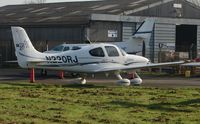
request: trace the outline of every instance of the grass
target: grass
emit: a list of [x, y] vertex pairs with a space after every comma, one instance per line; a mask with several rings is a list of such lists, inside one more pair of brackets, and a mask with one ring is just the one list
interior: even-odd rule
[[9, 123], [13, 124], [17, 123], [38, 124], [52, 123], [87, 124], [99, 124], [103, 123], [110, 124], [182, 124], [196, 124], [200, 123], [200, 88], [167, 89], [157, 88], [135, 87], [106, 86], [96, 85], [87, 85], [83, 86], [79, 85], [54, 85], [36, 84], [13, 82], [5, 83], [0, 83], [0, 123]]

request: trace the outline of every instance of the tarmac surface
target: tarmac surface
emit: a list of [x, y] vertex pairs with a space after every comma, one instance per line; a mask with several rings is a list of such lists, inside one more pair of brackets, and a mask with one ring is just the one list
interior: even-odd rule
[[[198, 76], [193, 77], [189, 78], [185, 78], [183, 75], [177, 76], [166, 75], [162, 76], [150, 75], [145, 75], [140, 77], [143, 79], [143, 82], [141, 86], [150, 87], [158, 87], [167, 88], [186, 87], [195, 87], [200, 88], [200, 75]], [[17, 82], [29, 82], [29, 70], [23, 69], [0, 69], [0, 83], [3, 82], [12, 82], [10, 83]], [[46, 76], [41, 76], [40, 71], [41, 70], [37, 70], [36, 73], [36, 83], [55, 84], [60, 84], [58, 85], [66, 84], [70, 84], [74, 77], [70, 76], [69, 74], [65, 74], [65, 78], [63, 79], [59, 79], [58, 75], [58, 71], [48, 71], [48, 75]], [[86, 78], [88, 84], [92, 84], [111, 85], [117, 85], [116, 82], [117, 80], [118, 79], [113, 76], [106, 77], [104, 74], [98, 74], [94, 77], [91, 75], [90, 75]]]

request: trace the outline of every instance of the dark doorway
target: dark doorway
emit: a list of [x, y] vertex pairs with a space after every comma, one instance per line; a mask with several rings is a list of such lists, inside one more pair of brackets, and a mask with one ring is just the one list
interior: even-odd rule
[[189, 57], [192, 59], [196, 58], [197, 54], [197, 26], [195, 25], [177, 25], [176, 28], [176, 52], [187, 52], [189, 53]]
[[143, 45], [142, 52], [142, 56], [144, 56], [145, 58], [146, 52], [146, 45], [144, 41], [143, 40]]

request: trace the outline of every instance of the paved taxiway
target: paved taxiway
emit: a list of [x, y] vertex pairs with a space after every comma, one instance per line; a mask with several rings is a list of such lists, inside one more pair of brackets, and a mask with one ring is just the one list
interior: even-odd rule
[[[147, 76], [141, 76], [142, 80], [143, 78], [143, 82], [142, 86], [153, 87], [173, 88], [174, 87], [196, 87], [200, 88], [200, 77], [184, 78], [184, 76], [163, 76], [159, 77], [154, 75], [149, 75]], [[25, 69], [0, 69], [0, 83], [3, 82], [17, 82], [21, 81], [25, 82], [25, 81], [29, 82], [29, 71]], [[64, 78], [66, 79], [59, 79], [58, 76], [58, 72], [54, 72], [50, 71], [47, 77], [40, 76], [40, 71], [36, 71], [36, 83], [41, 83], [60, 84], [69, 84], [72, 79], [68, 76]], [[87, 79], [88, 84], [96, 83], [100, 83], [106, 85], [116, 85], [116, 79], [114, 76], [110, 76], [107, 78], [103, 75], [101, 74], [99, 74], [94, 77], [96, 78], [92, 78], [92, 76], [88, 76]]]

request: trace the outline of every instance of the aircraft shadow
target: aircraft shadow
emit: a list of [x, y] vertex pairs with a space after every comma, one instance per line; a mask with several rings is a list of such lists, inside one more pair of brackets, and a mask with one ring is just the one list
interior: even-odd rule
[[0, 84], [5, 84], [15, 86], [23, 86], [27, 87], [28, 86], [29, 87], [36, 86], [36, 84], [27, 83], [23, 83], [13, 82], [5, 82]]
[[119, 106], [129, 108], [132, 107], [138, 107], [145, 108], [151, 110], [156, 110], [168, 112], [193, 112], [193, 111], [186, 108], [186, 109], [183, 108], [169, 107], [173, 105], [174, 106], [186, 106], [194, 104], [200, 104], [200, 98], [196, 99], [193, 99], [186, 101], [176, 103], [172, 104], [173, 103], [159, 103], [151, 104], [145, 105], [147, 104], [141, 104], [135, 103], [124, 101], [113, 101], [107, 104], [117, 105], [117, 106], [121, 105]]
[[65, 85], [62, 85], [62, 87], [67, 88], [106, 88], [106, 86], [99, 86], [101, 85], [97, 86], [99, 85], [89, 84], [84, 84], [86, 85], [78, 84], [69, 84]]

